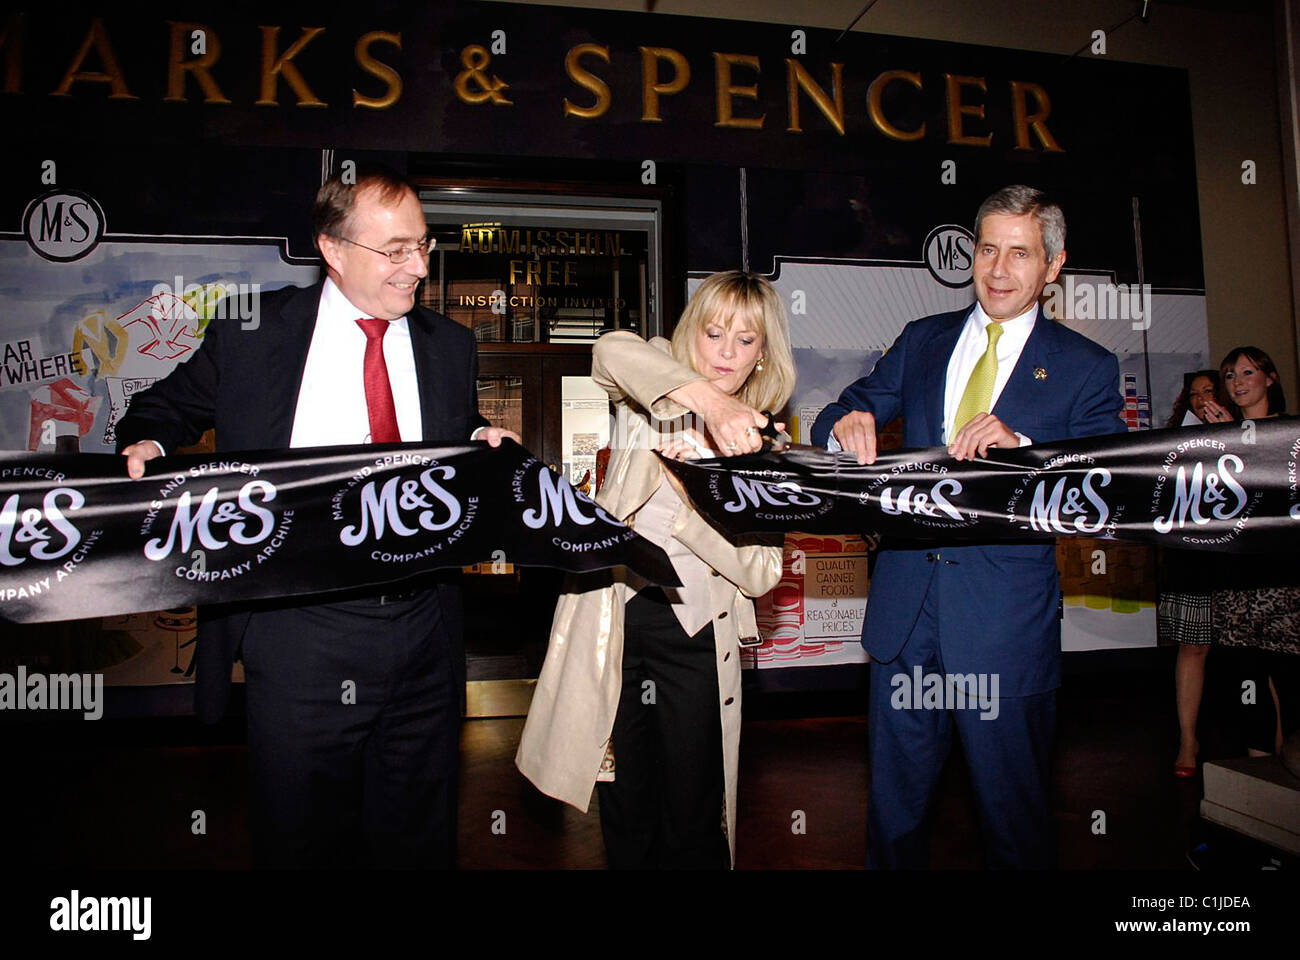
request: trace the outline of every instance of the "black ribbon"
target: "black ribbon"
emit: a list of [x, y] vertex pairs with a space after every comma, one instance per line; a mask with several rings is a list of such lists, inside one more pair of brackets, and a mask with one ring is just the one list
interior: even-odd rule
[[1300, 542], [1300, 502], [1297, 498], [1297, 461], [1300, 456], [1300, 418], [1281, 417], [1233, 424], [1137, 432], [1042, 444], [1013, 450], [993, 449], [985, 459], [957, 462], [943, 448], [891, 451], [867, 466], [858, 466], [855, 455], [802, 446], [730, 459], [665, 461], [695, 506], [716, 528], [731, 536], [757, 532], [872, 533], [911, 540], [983, 542], [1081, 536], [1234, 552], [1295, 552]]
[[25, 455], [0, 460], [0, 618], [17, 623], [72, 619], [182, 606], [298, 595], [400, 581], [436, 569], [495, 562], [586, 572], [625, 565], [659, 586], [680, 586], [665, 552], [611, 517], [518, 445], [507, 442], [494, 449], [484, 444], [438, 448], [407, 444], [343, 447], [263, 453], [176, 456], [148, 462], [145, 479], [127, 479], [124, 458], [112, 455]]
[[[521, 448], [508, 442], [501, 447], [392, 445], [249, 454], [193, 455], [151, 461], [144, 480], [126, 479], [123, 458], [110, 455], [19, 455], [0, 462], [0, 619], [34, 622], [314, 593], [396, 582], [437, 569], [491, 561], [585, 572], [626, 565], [660, 586], [679, 584], [665, 553], [608, 515]], [[991, 451], [985, 459], [958, 463], [941, 448], [884, 453], [873, 465], [859, 467], [853, 455], [803, 447], [743, 457], [702, 461], [665, 461], [699, 511], [727, 535], [798, 530], [813, 533], [871, 532], [914, 540], [981, 542], [1081, 536], [1234, 552], [1294, 553], [1300, 541], [1300, 419], [1280, 418], [1235, 424], [1141, 432]]]

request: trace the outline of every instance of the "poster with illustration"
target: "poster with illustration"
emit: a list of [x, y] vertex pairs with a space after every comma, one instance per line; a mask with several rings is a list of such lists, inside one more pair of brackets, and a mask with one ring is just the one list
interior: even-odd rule
[[[0, 452], [114, 452], [115, 428], [131, 397], [191, 358], [202, 342], [207, 321], [217, 316], [235, 317], [249, 326], [259, 323], [259, 295], [285, 285], [314, 283], [319, 271], [313, 261], [287, 259], [283, 239], [117, 235], [104, 231], [112, 210], [104, 211], [94, 198], [78, 191], [52, 190], [31, 200], [17, 229], [0, 233], [0, 288], [5, 292], [0, 320]], [[95, 670], [104, 674], [106, 684], [143, 685], [192, 681], [195, 609], [188, 608], [23, 628], [0, 652], [0, 667], [22, 663], [55, 672]]]

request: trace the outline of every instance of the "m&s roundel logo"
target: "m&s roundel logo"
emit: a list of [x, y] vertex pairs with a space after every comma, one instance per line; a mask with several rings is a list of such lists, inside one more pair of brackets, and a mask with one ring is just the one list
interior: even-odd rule
[[946, 224], [937, 227], [930, 231], [923, 244], [923, 257], [926, 267], [935, 280], [947, 287], [960, 288], [972, 283], [972, 273], [974, 242], [973, 234], [966, 228], [958, 225]]
[[74, 190], [56, 189], [33, 200], [24, 211], [22, 224], [26, 240], [36, 253], [47, 260], [58, 262], [70, 262], [84, 257], [99, 243], [105, 232], [105, 217], [99, 205], [91, 196]]

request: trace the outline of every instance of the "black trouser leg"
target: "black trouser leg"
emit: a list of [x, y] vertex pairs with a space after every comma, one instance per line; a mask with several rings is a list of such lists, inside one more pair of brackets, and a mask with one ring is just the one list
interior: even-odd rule
[[266, 611], [253, 616], [243, 643], [253, 800], [250, 813], [257, 863], [274, 867], [412, 866], [447, 867], [454, 866], [458, 706], [445, 633], [433, 593], [422, 593], [416, 600], [386, 605], [364, 601]]
[[622, 689], [612, 735], [615, 754], [615, 780], [597, 785], [602, 831], [609, 869], [645, 869], [657, 867], [659, 745], [655, 732], [651, 706], [643, 698], [643, 685], [648, 679], [643, 658], [646, 635], [632, 622], [634, 597], [626, 612], [622, 672]]
[[614, 729], [615, 781], [599, 784], [602, 827], [611, 868], [726, 868], [730, 859], [722, 827], [724, 778], [715, 647], [711, 624], [692, 637], [684, 632], [660, 590], [636, 595], [627, 605], [624, 641], [623, 687]]

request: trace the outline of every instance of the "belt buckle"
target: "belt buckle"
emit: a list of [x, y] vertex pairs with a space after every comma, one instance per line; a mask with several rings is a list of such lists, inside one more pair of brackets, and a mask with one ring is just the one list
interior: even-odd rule
[[401, 593], [383, 594], [378, 597], [378, 601], [381, 606], [390, 605], [403, 602], [407, 602], [415, 598], [418, 592], [415, 590], [410, 590]]

